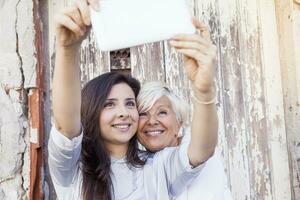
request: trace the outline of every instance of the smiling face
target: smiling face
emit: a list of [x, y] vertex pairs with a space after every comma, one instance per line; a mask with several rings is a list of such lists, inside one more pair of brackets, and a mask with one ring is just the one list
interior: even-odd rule
[[158, 151], [166, 147], [171, 146], [178, 146], [178, 134], [181, 124], [177, 121], [175, 112], [173, 111], [171, 103], [169, 99], [165, 95], [156, 101], [149, 111], [138, 114], [140, 115], [138, 130], [138, 138], [141, 144], [146, 147], [147, 150], [154, 152]]
[[99, 119], [101, 134], [105, 145], [108, 150], [113, 151], [117, 148], [123, 147], [124, 151], [126, 151], [130, 139], [133, 137], [137, 130], [138, 120], [139, 119], [134, 92], [132, 90], [126, 83], [120, 83], [113, 86], [104, 104], [104, 106]]

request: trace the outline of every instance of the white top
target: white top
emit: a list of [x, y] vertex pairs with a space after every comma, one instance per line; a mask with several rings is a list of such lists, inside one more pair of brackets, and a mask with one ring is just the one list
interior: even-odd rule
[[[111, 167], [112, 175], [111, 173], [115, 196], [114, 200], [163, 200], [174, 199], [174, 197], [185, 189], [185, 185], [189, 184], [193, 179], [199, 175], [205, 164], [199, 166], [193, 169], [190, 165], [187, 154], [188, 144], [184, 144], [179, 147], [167, 148], [155, 154], [151, 154], [143, 168], [128, 168], [124, 158], [119, 160], [112, 159]], [[52, 126], [48, 147], [49, 154], [48, 161], [50, 172], [58, 199], [63, 200], [76, 200], [82, 199], [81, 194], [82, 174], [79, 165], [79, 159], [81, 150], [82, 134], [79, 136], [70, 140], [63, 135]]]
[[[175, 199], [178, 200], [197, 200], [201, 199], [208, 200], [232, 200], [231, 192], [227, 184], [227, 179], [221, 158], [217, 150], [214, 155], [207, 161], [201, 172], [188, 186], [184, 186], [184, 191], [178, 195]], [[190, 140], [190, 134], [185, 134], [182, 140], [182, 144], [186, 143], [188, 144]]]
[[206, 163], [200, 174], [193, 180], [189, 186], [185, 186], [184, 190], [175, 200], [197, 200], [201, 199], [210, 200], [232, 200], [231, 192], [227, 184], [227, 178], [225, 174], [222, 162], [219, 154], [215, 153]]

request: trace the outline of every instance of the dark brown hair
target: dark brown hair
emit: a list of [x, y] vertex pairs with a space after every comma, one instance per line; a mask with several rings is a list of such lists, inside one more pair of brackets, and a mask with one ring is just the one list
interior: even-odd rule
[[[111, 168], [111, 162], [109, 153], [105, 149], [101, 135], [99, 120], [100, 113], [102, 112], [105, 102], [113, 86], [119, 83], [126, 83], [133, 91], [136, 98], [140, 89], [140, 83], [134, 78], [115, 72], [110, 72], [99, 76], [88, 82], [85, 86], [82, 91], [81, 118], [83, 130], [83, 138], [81, 156], [81, 166], [83, 177], [83, 181], [82, 186], [83, 190], [83, 199], [88, 200], [100, 199], [101, 200], [111, 200], [113, 192], [112, 181], [110, 176]], [[138, 144], [136, 134], [129, 142], [129, 147], [127, 151], [127, 164], [136, 167], [141, 167], [145, 164], [145, 160], [142, 160], [139, 156]]]

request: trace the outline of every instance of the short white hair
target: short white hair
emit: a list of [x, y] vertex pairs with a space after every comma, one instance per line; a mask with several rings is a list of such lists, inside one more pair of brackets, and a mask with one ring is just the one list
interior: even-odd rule
[[180, 97], [179, 96], [175, 94], [175, 92], [168, 88], [166, 84], [159, 82], [148, 82], [143, 85], [138, 95], [137, 100], [138, 106], [138, 110], [140, 113], [149, 111], [158, 99], [164, 96], [165, 96], [170, 100], [172, 107], [173, 110], [176, 115], [176, 118], [178, 122], [185, 126], [188, 124], [187, 119], [188, 121], [189, 108], [188, 104]]

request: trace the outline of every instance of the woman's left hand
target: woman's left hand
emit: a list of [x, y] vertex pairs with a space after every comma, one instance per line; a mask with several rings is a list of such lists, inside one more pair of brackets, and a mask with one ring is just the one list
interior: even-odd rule
[[215, 45], [211, 41], [210, 37], [210, 33], [207, 27], [197, 20], [193, 18], [193, 23], [197, 30], [198, 30], [198, 34], [183, 34], [177, 35], [171, 39], [170, 43], [176, 50], [184, 55], [184, 65], [186, 73], [188, 77], [191, 81], [194, 87], [199, 93], [203, 95], [212, 93], [214, 85], [214, 63], [216, 56], [217, 49]]

